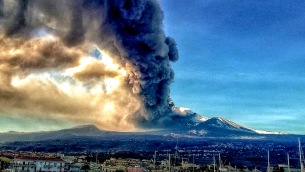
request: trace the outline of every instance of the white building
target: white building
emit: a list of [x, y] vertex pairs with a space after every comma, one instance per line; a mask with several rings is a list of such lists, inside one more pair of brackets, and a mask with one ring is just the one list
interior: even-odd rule
[[74, 163], [76, 164], [71, 164], [70, 167], [70, 172], [80, 172], [81, 170], [81, 168], [83, 164], [79, 163]]
[[63, 160], [55, 158], [51, 158], [33, 157], [17, 157], [11, 162], [11, 166], [10, 168], [12, 172], [64, 172], [65, 168], [65, 163]]

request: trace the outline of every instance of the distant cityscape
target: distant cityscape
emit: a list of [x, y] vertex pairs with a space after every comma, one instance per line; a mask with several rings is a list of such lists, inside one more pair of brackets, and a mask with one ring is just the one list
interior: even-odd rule
[[[286, 151], [285, 146], [279, 144], [274, 146], [271, 151], [267, 150], [268, 158], [259, 151], [259, 147], [245, 145], [245, 147], [241, 144], [235, 151], [231, 151], [235, 144], [224, 144], [220, 150], [218, 146], [212, 144], [211, 149], [201, 150], [195, 147], [192, 149], [178, 148], [178, 138], [176, 145], [172, 150], [146, 151], [122, 151], [84, 152], [56, 153], [28, 151], [0, 150], [0, 171], [21, 172], [92, 172], [179, 172], [192, 172], [196, 171], [207, 172], [292, 172], [304, 172], [304, 155], [300, 140], [299, 139], [298, 151], [284, 156], [281, 154]], [[231, 163], [232, 157], [235, 153], [245, 161]], [[263, 150], [271, 147], [267, 145], [261, 145]], [[247, 158], [250, 151], [252, 155], [252, 159]], [[249, 161], [256, 162], [262, 165], [255, 165]], [[270, 159], [270, 151], [273, 157]]]

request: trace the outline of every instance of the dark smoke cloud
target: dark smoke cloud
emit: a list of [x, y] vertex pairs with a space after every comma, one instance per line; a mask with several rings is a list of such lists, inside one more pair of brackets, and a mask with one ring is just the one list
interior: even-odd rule
[[167, 37], [165, 43], [166, 41], [166, 43], [168, 46], [170, 50], [168, 54], [169, 59], [174, 62], [178, 60], [178, 52], [177, 45], [174, 39], [170, 37]]
[[3, 0], [0, 0], [0, 21], [1, 19], [2, 18], [4, 14], [3, 9], [4, 9], [3, 4], [4, 6]]
[[14, 14], [13, 20], [9, 22], [8, 27], [6, 30], [6, 34], [8, 35], [12, 35], [16, 33], [21, 31], [22, 29], [26, 27], [27, 23], [26, 19], [26, 15], [28, 7], [28, 4], [29, 0], [17, 0], [18, 4], [15, 10], [16, 12], [16, 14]]
[[[127, 71], [127, 80], [131, 90], [140, 97], [142, 104], [142, 108], [137, 111], [130, 119], [137, 122], [139, 126], [144, 127], [157, 126], [163, 126], [160, 121], [171, 120], [173, 113], [171, 109], [170, 98], [170, 85], [173, 81], [174, 77], [174, 73], [170, 65], [170, 61], [178, 61], [178, 53], [174, 39], [165, 36], [162, 23], [163, 17], [163, 13], [157, 0], [67, 0], [63, 1], [39, 0], [15, 0], [16, 4], [9, 7], [16, 10], [12, 18], [8, 15], [4, 14], [6, 10], [3, 7], [5, 3], [10, 3], [11, 0], [0, 0], [0, 15], [5, 16], [3, 22], [0, 22], [0, 26], [4, 25], [6, 36], [12, 36], [27, 37], [37, 30], [42, 28], [46, 29], [60, 37], [65, 46], [72, 47], [88, 42], [94, 43], [100, 48], [107, 51], [114, 57], [116, 61], [123, 65]], [[15, 61], [7, 62], [11, 65], [18, 62], [19, 66], [28, 67], [39, 66], [38, 62], [30, 62], [24, 61], [25, 57], [20, 56], [13, 59]], [[84, 73], [80, 73], [76, 76], [84, 80], [91, 74], [101, 78], [106, 73], [96, 71], [95, 66]], [[58, 47], [53, 46], [52, 53], [56, 53]], [[46, 59], [38, 61], [48, 64], [50, 62]], [[105, 75], [115, 75], [115, 73], [109, 73]], [[60, 59], [67, 60], [59, 55]]]
[[75, 0], [73, 4], [72, 2], [71, 9], [71, 14], [70, 19], [71, 17], [70, 29], [67, 36], [65, 38], [66, 44], [70, 45], [71, 46], [77, 45], [79, 43], [84, 41], [85, 37], [84, 33], [85, 33], [83, 25], [83, 17], [82, 12], [81, 1], [79, 0]]
[[174, 74], [170, 67], [169, 60], [171, 59], [175, 60], [178, 59], [178, 54], [174, 44], [168, 41], [172, 46], [168, 46], [166, 43], [166, 38], [162, 26], [163, 14], [157, 2], [144, 0], [134, 1], [120, 1], [108, 1], [107, 25], [111, 30], [112, 34], [116, 36], [115, 43], [121, 55], [135, 66], [136, 69], [135, 74], [131, 75], [130, 80], [135, 84], [139, 84], [140, 94], [144, 104], [147, 113], [152, 115], [147, 117], [147, 122], [158, 119], [169, 113], [171, 110], [169, 104], [170, 99], [169, 94], [169, 85], [172, 83]]

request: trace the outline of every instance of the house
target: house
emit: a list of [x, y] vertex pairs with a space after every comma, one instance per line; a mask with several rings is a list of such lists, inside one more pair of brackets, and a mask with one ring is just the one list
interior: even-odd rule
[[111, 165], [113, 166], [107, 165], [108, 166], [102, 165], [101, 167], [101, 171], [104, 172], [112, 172], [121, 171], [125, 171], [126, 167], [119, 165]]
[[134, 167], [130, 166], [128, 167], [127, 168], [127, 172], [146, 172], [147, 171], [144, 167], [136, 166], [132, 166]]
[[12, 172], [26, 171], [29, 172], [64, 172], [65, 168], [65, 162], [61, 159], [54, 158], [36, 157], [15, 157], [11, 162], [10, 168]]

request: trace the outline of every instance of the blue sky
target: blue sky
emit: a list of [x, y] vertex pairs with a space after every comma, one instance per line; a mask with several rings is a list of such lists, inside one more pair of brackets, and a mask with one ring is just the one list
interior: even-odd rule
[[282, 0], [254, 0], [250, 1], [242, 0], [232, 0], [228, 1], [218, 0], [162, 0], [161, 4], [165, 15], [164, 27], [167, 35], [175, 38], [179, 48], [180, 60], [173, 65], [175, 73], [175, 81], [171, 87], [171, 96], [176, 105], [190, 108], [194, 111], [207, 117], [220, 116], [249, 127], [263, 130], [305, 134], [305, 127], [304, 123], [305, 111], [305, 1], [297, 0], [292, 1]]

